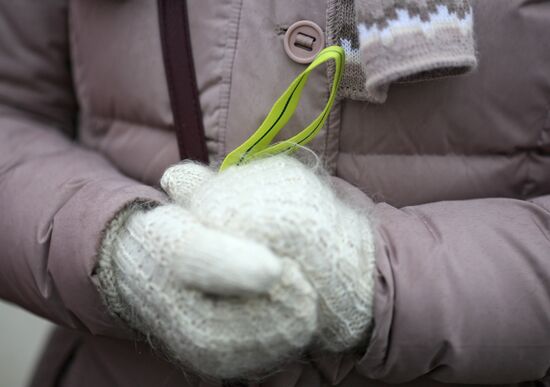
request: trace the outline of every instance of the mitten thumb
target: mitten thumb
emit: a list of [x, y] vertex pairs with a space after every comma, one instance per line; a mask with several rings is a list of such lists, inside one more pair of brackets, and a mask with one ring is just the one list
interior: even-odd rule
[[268, 248], [254, 241], [229, 235], [219, 231], [198, 226], [188, 237], [190, 242], [187, 247], [184, 258], [174, 262], [173, 269], [186, 284], [206, 293], [224, 296], [252, 296], [268, 292], [280, 279], [282, 272], [282, 262]]
[[188, 160], [181, 163], [169, 167], [164, 173], [160, 181], [161, 186], [171, 199], [177, 204], [184, 206], [188, 205], [190, 196], [203, 184], [208, 180], [215, 176], [215, 172], [207, 166]]
[[137, 211], [130, 216], [124, 229], [119, 231], [116, 246], [118, 265], [125, 271], [131, 272], [138, 267], [146, 277], [155, 277], [159, 283], [175, 280], [185, 287], [194, 288], [203, 292], [222, 296], [253, 295], [267, 292], [279, 281], [282, 271], [282, 265], [279, 258], [266, 247], [254, 241], [233, 236], [204, 225], [182, 206], [171, 204], [158, 207], [147, 212]]

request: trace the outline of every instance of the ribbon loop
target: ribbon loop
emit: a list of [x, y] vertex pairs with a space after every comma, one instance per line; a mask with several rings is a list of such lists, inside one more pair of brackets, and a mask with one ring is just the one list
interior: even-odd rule
[[[290, 85], [275, 103], [258, 129], [242, 144], [227, 155], [220, 167], [220, 171], [234, 165], [240, 165], [260, 156], [273, 155], [294, 150], [295, 146], [303, 146], [313, 139], [324, 125], [336, 97], [342, 75], [345, 56], [343, 48], [336, 46], [331, 46], [322, 50], [315, 59]], [[272, 145], [272, 141], [293, 115], [299, 103], [303, 89], [312, 70], [331, 59], [335, 61], [335, 72], [331, 90], [328, 101], [323, 110], [305, 129], [292, 137]]]

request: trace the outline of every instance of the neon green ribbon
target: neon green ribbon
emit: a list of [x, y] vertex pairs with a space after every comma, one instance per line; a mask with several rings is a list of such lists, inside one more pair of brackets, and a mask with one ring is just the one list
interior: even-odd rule
[[[303, 146], [313, 139], [324, 125], [336, 97], [342, 75], [345, 56], [343, 48], [337, 46], [330, 46], [321, 51], [310, 65], [292, 82], [288, 88], [275, 103], [259, 128], [242, 144], [227, 155], [220, 167], [220, 171], [234, 165], [240, 165], [260, 156], [273, 155], [294, 150], [298, 145]], [[335, 60], [335, 72], [329, 99], [323, 111], [303, 130], [289, 139], [270, 145], [274, 138], [287, 123], [294, 113], [299, 103], [302, 91], [312, 70], [330, 60]]]

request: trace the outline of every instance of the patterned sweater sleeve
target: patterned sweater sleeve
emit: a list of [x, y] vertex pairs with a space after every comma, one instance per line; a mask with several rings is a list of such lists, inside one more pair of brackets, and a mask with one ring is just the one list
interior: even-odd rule
[[329, 6], [328, 30], [329, 42], [343, 46], [347, 54], [345, 75], [341, 91], [343, 97], [380, 103], [386, 100], [389, 87], [393, 82], [409, 82], [463, 74], [475, 68], [477, 63], [474, 44], [472, 8], [468, 0], [334, 0]]

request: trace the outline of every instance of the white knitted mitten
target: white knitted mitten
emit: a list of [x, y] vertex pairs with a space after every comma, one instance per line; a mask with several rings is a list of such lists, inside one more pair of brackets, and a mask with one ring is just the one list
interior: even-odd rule
[[366, 340], [372, 317], [374, 250], [369, 219], [338, 199], [327, 182], [301, 163], [287, 156], [276, 156], [256, 161], [215, 174], [207, 167], [191, 163], [178, 164], [165, 171], [161, 184], [176, 204], [161, 206], [149, 211], [127, 211], [112, 223], [102, 246], [99, 275], [103, 292], [110, 309], [136, 328], [162, 342], [176, 359], [212, 376], [230, 378], [265, 371], [305, 349], [316, 339], [327, 349], [338, 351], [350, 348]]

